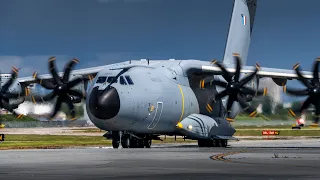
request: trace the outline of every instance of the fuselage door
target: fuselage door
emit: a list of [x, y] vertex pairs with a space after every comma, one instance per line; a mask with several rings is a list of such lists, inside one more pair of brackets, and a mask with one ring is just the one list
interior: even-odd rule
[[152, 129], [156, 126], [159, 121], [160, 120], [163, 108], [163, 102], [157, 102], [156, 112], [151, 122], [148, 127], [148, 129]]

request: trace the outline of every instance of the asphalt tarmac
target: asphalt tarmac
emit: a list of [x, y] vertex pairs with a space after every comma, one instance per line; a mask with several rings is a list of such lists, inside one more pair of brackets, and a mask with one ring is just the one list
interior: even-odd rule
[[[231, 142], [229, 147], [225, 148], [200, 148], [195, 145], [156, 145], [149, 149], [128, 149], [96, 148], [53, 149], [39, 150], [6, 150], [0, 151], [0, 180], [15, 179], [32, 180], [49, 179], [55, 180], [70, 179], [97, 179], [110, 180], [117, 179], [144, 180], [159, 179], [163, 180], [214, 179], [227, 179], [242, 180], [257, 179], [261, 180], [266, 179], [270, 180], [283, 179], [320, 179], [320, 153], [319, 140], [306, 140], [305, 147], [303, 140], [299, 143], [293, 141], [281, 140], [274, 141], [247, 141]], [[296, 147], [292, 146], [296, 143]]]

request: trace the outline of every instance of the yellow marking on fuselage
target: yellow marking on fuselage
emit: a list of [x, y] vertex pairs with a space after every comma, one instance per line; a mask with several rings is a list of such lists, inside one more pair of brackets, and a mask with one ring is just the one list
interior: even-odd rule
[[178, 86], [180, 90], [182, 101], [182, 108], [181, 115], [179, 121], [179, 123], [182, 119], [184, 114], [184, 94], [182, 89], [179, 83]]

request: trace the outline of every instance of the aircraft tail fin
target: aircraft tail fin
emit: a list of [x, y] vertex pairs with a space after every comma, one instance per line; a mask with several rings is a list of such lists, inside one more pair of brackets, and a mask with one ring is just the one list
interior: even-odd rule
[[247, 59], [249, 46], [250, 46], [251, 37], [255, 16], [257, 4], [257, 0], [235, 0], [234, 3], [233, 11], [231, 19], [227, 41], [225, 51], [223, 62], [225, 64], [234, 64], [233, 53], [239, 53], [242, 60], [242, 64], [245, 65]]

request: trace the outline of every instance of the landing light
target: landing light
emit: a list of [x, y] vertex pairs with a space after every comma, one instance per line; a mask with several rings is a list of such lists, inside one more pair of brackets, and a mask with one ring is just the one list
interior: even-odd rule
[[187, 129], [190, 130], [192, 130], [192, 125], [188, 125]]

